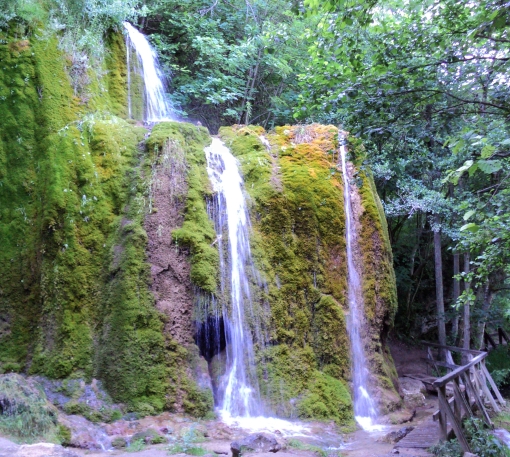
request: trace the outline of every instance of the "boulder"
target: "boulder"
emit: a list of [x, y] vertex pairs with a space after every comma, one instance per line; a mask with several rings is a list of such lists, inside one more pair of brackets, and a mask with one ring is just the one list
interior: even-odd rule
[[380, 441], [383, 442], [391, 444], [395, 444], [396, 443], [402, 439], [413, 430], [416, 427], [410, 426], [406, 427], [403, 427], [397, 431], [393, 431], [384, 436]]
[[12, 457], [79, 457], [76, 453], [71, 451], [67, 449], [62, 446], [48, 443], [38, 443], [36, 444], [28, 445], [24, 445], [20, 446], [14, 454], [11, 454]]
[[111, 441], [104, 428], [92, 422], [81, 416], [59, 414], [59, 423], [68, 429], [70, 433], [70, 437], [65, 443], [73, 447], [91, 450], [109, 450], [112, 446]]
[[426, 391], [426, 387], [421, 381], [406, 377], [401, 377], [403, 378], [399, 378], [399, 382], [404, 402], [407, 408], [414, 408], [426, 405], [425, 404], [425, 398], [424, 394]]
[[11, 457], [16, 454], [16, 452], [19, 447], [17, 444], [5, 438], [0, 437], [0, 457]]
[[278, 441], [275, 436], [268, 433], [255, 433], [247, 436], [239, 441], [235, 441], [231, 443], [231, 449], [233, 457], [237, 457], [245, 452], [277, 452], [282, 449], [282, 445]]
[[136, 433], [131, 437], [130, 442], [138, 441], [142, 440], [146, 444], [158, 444], [167, 442], [167, 439], [161, 435], [155, 430], [151, 428]]

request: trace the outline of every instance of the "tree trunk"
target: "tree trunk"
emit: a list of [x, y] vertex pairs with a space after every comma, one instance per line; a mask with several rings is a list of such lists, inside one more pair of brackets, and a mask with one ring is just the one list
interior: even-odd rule
[[482, 317], [477, 324], [477, 328], [476, 335], [474, 341], [475, 348], [480, 350], [483, 346], [484, 340], [484, 333], [486, 325], [488, 315], [493, 299], [493, 294], [490, 288], [489, 281], [483, 285]]
[[[463, 319], [464, 323], [463, 336], [463, 348], [469, 350], [470, 348], [471, 331], [470, 326], [470, 298], [469, 298], [471, 282], [466, 278], [464, 279], [465, 285], [466, 299], [464, 305], [464, 315]], [[470, 258], [469, 253], [464, 253], [464, 272], [467, 277], [470, 271], [470, 264], [469, 266]]]
[[438, 336], [439, 344], [442, 345], [446, 345], [445, 317], [444, 306], [443, 284], [442, 271], [442, 261], [441, 238], [440, 224], [441, 220], [439, 215], [437, 213], [435, 216], [434, 244], [435, 266], [436, 295], [437, 313]]
[[456, 303], [460, 295], [460, 282], [457, 278], [460, 272], [460, 257], [459, 253], [453, 253], [453, 273], [454, 277], [453, 282], [452, 309], [453, 307], [452, 330], [452, 344], [455, 345], [457, 344], [458, 335], [459, 331], [459, 313], [456, 307]]

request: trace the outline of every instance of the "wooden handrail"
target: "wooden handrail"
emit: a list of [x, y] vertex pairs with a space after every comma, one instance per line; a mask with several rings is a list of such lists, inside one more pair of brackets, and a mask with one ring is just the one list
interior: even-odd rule
[[469, 370], [473, 366], [479, 363], [487, 356], [487, 352], [482, 352], [474, 358], [468, 363], [452, 371], [446, 375], [439, 379], [434, 382], [433, 386], [437, 388], [443, 387], [445, 385], [461, 374]]
[[485, 353], [484, 351], [480, 351], [472, 349], [467, 349], [449, 346], [441, 345], [436, 343], [432, 343], [424, 341], [420, 342], [426, 346], [433, 347], [441, 349], [445, 349], [449, 350], [453, 352], [464, 352], [478, 355], [479, 354]]

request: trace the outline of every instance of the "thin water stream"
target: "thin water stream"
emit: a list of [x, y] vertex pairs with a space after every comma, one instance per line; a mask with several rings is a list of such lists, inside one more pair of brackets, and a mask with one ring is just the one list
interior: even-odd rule
[[344, 138], [340, 136], [340, 153], [344, 187], [347, 264], [348, 272], [348, 294], [349, 312], [348, 327], [351, 345], [351, 356], [355, 420], [364, 430], [374, 429], [374, 422], [377, 416], [376, 405], [368, 391], [367, 380], [370, 374], [368, 368], [361, 334], [364, 323], [364, 311], [361, 279], [355, 261], [354, 256], [357, 240], [356, 228], [353, 220], [352, 195], [346, 157], [347, 151]]

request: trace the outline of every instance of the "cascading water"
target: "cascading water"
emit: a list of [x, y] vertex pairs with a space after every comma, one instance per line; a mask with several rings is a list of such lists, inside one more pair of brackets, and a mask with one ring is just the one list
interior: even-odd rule
[[[132, 117], [132, 79], [131, 74], [141, 72], [144, 84], [144, 121], [151, 122], [155, 122], [173, 120], [172, 111], [165, 96], [164, 85], [164, 76], [160, 69], [156, 53], [147, 40], [147, 38], [130, 24], [124, 21], [123, 25], [127, 32], [126, 38], [128, 75], [128, 111], [129, 117]], [[131, 56], [136, 54], [137, 58], [137, 62], [133, 62]]]
[[259, 390], [256, 377], [252, 333], [247, 323], [248, 319], [257, 336], [261, 338], [261, 332], [253, 309], [248, 276], [260, 282], [252, 261], [249, 242], [250, 223], [243, 192], [243, 181], [235, 158], [219, 139], [213, 138], [211, 146], [205, 148], [209, 177], [216, 194], [213, 204], [212, 216], [216, 227], [218, 248], [220, 253], [221, 293], [229, 301], [229, 305], [221, 308], [226, 342], [227, 362], [227, 373], [224, 385], [220, 387], [221, 392], [217, 397], [222, 399], [221, 409], [223, 415], [233, 417], [254, 417], [262, 414]]
[[355, 263], [353, 252], [357, 242], [356, 231], [354, 226], [351, 199], [351, 190], [347, 167], [345, 139], [340, 136], [340, 151], [344, 188], [345, 215], [346, 225], [346, 242], [348, 277], [349, 322], [347, 326], [349, 333], [351, 345], [351, 352], [355, 419], [364, 430], [374, 429], [373, 423], [377, 415], [375, 403], [369, 394], [367, 388], [367, 381], [369, 374], [361, 334], [363, 323], [363, 300], [360, 276]]

